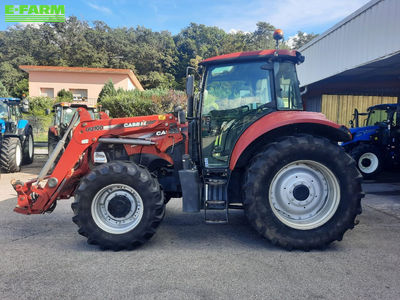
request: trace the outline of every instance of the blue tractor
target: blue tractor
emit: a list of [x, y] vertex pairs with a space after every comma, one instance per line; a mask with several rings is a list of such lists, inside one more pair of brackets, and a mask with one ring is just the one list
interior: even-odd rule
[[27, 112], [29, 108], [29, 104], [27, 100], [22, 100], [18, 98], [0, 98], [0, 160], [0, 167], [5, 172], [19, 172], [22, 164], [29, 164], [33, 162], [34, 154], [34, 144], [32, 127], [28, 120], [24, 120], [22, 117], [22, 112]]
[[[374, 177], [387, 166], [394, 166], [400, 164], [400, 103], [398, 104], [382, 104], [369, 107], [366, 113], [359, 113], [356, 108], [354, 112], [354, 118], [349, 124], [354, 128], [349, 128], [354, 138], [349, 142], [341, 144], [349, 154], [355, 159], [359, 170], [366, 179], [370, 179]], [[363, 126], [359, 126], [359, 116], [367, 116], [365, 120]]]

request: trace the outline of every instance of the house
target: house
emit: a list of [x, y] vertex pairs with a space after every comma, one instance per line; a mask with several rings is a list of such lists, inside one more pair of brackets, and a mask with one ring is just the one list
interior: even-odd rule
[[71, 91], [75, 100], [87, 100], [89, 104], [96, 104], [98, 96], [104, 85], [108, 80], [112, 80], [116, 89], [121, 88], [125, 90], [135, 90], [133, 89], [143, 90], [142, 86], [131, 69], [94, 68], [78, 67], [50, 66], [44, 66], [22, 65], [19, 68], [29, 73], [29, 96], [47, 96], [52, 98], [56, 97], [58, 92], [63, 89]]
[[400, 0], [371, 0], [362, 7], [299, 49], [305, 57], [305, 62], [297, 67], [300, 84], [304, 89], [303, 99], [306, 105], [306, 109], [312, 111], [320, 111], [333, 121], [347, 125], [356, 107], [361, 112], [365, 112], [368, 106], [385, 103], [396, 103], [400, 97]]

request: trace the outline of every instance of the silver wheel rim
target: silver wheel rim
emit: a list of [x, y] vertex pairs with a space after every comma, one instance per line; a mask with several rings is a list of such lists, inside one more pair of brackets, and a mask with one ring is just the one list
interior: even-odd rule
[[[135, 189], [125, 184], [111, 184], [101, 189], [95, 196], [92, 202], [91, 209], [92, 218], [98, 227], [105, 231], [112, 234], [122, 234], [130, 231], [136, 227], [140, 222], [142, 218], [144, 208], [142, 199]], [[112, 206], [112, 201], [117, 201], [114, 199], [123, 199], [124, 202], [129, 208], [123, 216], [119, 216], [113, 215]]]
[[16, 146], [16, 157], [15, 155], [16, 159], [15, 157], [16, 166], [19, 167], [21, 163], [22, 156], [21, 151], [21, 147], [19, 143]]
[[358, 161], [358, 166], [359, 168], [363, 173], [370, 174], [376, 171], [379, 165], [379, 160], [377, 156], [374, 153], [368, 152], [361, 155]]
[[340, 187], [337, 179], [330, 169], [318, 162], [307, 160], [302, 160], [290, 163], [278, 171], [272, 180], [269, 190], [269, 202], [275, 216], [284, 224], [292, 228], [303, 230], [310, 230], [321, 226], [331, 219], [338, 207], [340, 200]]
[[32, 158], [33, 154], [33, 139], [31, 135], [29, 135], [28, 142], [28, 150], [29, 158]]

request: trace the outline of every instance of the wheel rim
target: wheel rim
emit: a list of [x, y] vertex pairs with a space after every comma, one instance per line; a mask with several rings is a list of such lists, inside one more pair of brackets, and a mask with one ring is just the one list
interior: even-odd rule
[[364, 173], [368, 174], [372, 173], [376, 171], [379, 165], [379, 160], [377, 156], [374, 153], [368, 152], [361, 155], [358, 161], [358, 166], [360, 170]]
[[16, 146], [16, 153], [15, 158], [16, 166], [18, 167], [20, 166], [22, 157], [21, 152], [21, 147], [18, 143]]
[[33, 154], [33, 140], [32, 135], [29, 135], [28, 142], [28, 150], [29, 158], [32, 158]]
[[111, 184], [101, 189], [95, 196], [92, 202], [91, 208], [91, 212], [94, 222], [103, 230], [112, 234], [122, 234], [132, 230], [139, 224], [142, 218], [144, 208], [142, 199], [138, 193], [130, 186], [122, 184]]
[[319, 227], [331, 219], [336, 211], [340, 201], [340, 187], [337, 179], [330, 169], [318, 162], [306, 160], [292, 162], [279, 170], [272, 180], [269, 190], [269, 200], [272, 210], [277, 218], [286, 225], [292, 228], [303, 230], [307, 230]]

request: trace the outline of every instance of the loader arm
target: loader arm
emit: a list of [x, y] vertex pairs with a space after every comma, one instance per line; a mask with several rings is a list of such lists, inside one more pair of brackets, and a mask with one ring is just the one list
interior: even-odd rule
[[[24, 183], [20, 181], [14, 181], [12, 184], [18, 195], [17, 205], [13, 211], [24, 214], [39, 214], [47, 211], [51, 211], [54, 206], [57, 199], [67, 199], [72, 196], [77, 185], [81, 177], [87, 174], [89, 170], [90, 151], [90, 147], [100, 142], [102, 137], [106, 142], [113, 138], [115, 142], [128, 143], [135, 145], [155, 145], [158, 143], [162, 144], [163, 139], [153, 139], [149, 138], [143, 139], [126, 137], [127, 135], [158, 130], [167, 130], [169, 125], [176, 124], [174, 115], [158, 115], [112, 119], [107, 119], [93, 120], [88, 112], [85, 108], [78, 108], [80, 122], [73, 131], [72, 137], [68, 145], [51, 174], [47, 176], [48, 165], [51, 165], [51, 157], [42, 170], [38, 178]], [[63, 145], [58, 144], [54, 152], [57, 152], [58, 147], [61, 152]], [[50, 156], [58, 155], [54, 153]], [[124, 137], [122, 140], [118, 137]]]

